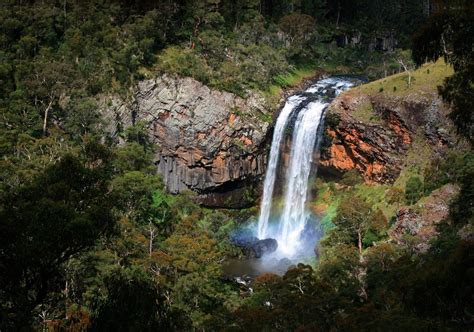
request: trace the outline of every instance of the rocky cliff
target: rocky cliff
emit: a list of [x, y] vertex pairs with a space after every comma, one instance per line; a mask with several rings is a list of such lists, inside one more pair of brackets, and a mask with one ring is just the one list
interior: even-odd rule
[[109, 101], [104, 114], [112, 132], [117, 132], [117, 128], [123, 128], [139, 121], [144, 123], [148, 129], [151, 140], [156, 146], [156, 162], [158, 173], [162, 175], [165, 184], [170, 192], [175, 193], [191, 190], [198, 194], [198, 200], [205, 205], [214, 206], [240, 207], [250, 203], [256, 184], [264, 173], [266, 161], [266, 142], [270, 127], [272, 115], [261, 96], [255, 93], [244, 99], [230, 93], [212, 90], [192, 78], [178, 78], [165, 75], [139, 82], [130, 101], [114, 97]]
[[403, 207], [397, 211], [395, 222], [389, 232], [390, 237], [399, 245], [406, 244], [407, 240], [406, 235], [412, 236], [408, 238], [416, 237], [417, 241], [415, 247], [416, 251], [425, 252], [430, 248], [429, 240], [438, 235], [437, 225], [441, 223], [449, 220], [450, 205], [459, 193], [459, 186], [452, 184], [448, 184], [431, 193], [428, 197], [424, 197], [415, 207]]
[[452, 124], [447, 117], [448, 110], [443, 104], [436, 91], [436, 84], [440, 84], [442, 80], [427, 68], [419, 75], [420, 85], [424, 82], [422, 77], [432, 75], [433, 82], [420, 86], [408, 86], [402, 78], [403, 74], [356, 88], [336, 98], [331, 105], [327, 114], [327, 120], [326, 141], [323, 147], [320, 165], [320, 171], [324, 174], [339, 175], [352, 169], [357, 169], [364, 178], [366, 182], [391, 183], [397, 178], [404, 164], [408, 150], [413, 147], [413, 143], [418, 140], [428, 144], [435, 151], [453, 145], [455, 141]]

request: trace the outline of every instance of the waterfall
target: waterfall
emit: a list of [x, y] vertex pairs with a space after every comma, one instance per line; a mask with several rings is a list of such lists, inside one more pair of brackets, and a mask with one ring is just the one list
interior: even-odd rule
[[268, 221], [270, 214], [272, 203], [272, 199], [276, 175], [277, 167], [279, 159], [281, 142], [287, 125], [288, 120], [292, 112], [301, 101], [303, 98], [299, 96], [291, 96], [288, 100], [279, 115], [276, 122], [274, 130], [267, 169], [264, 182], [264, 190], [258, 222], [258, 238], [265, 238], [267, 235]]
[[[318, 81], [303, 93], [292, 96], [288, 99], [277, 120], [275, 126], [268, 164], [264, 182], [264, 190], [258, 222], [257, 237], [261, 239], [272, 237], [278, 241], [278, 251], [286, 257], [292, 257], [297, 252], [301, 237], [310, 214], [306, 207], [308, 196], [309, 182], [315, 146], [319, 146], [318, 133], [322, 132], [320, 126], [323, 122], [324, 112], [331, 99], [354, 85], [355, 80], [341, 77], [332, 77]], [[289, 166], [285, 173], [283, 203], [283, 207], [279, 214], [279, 218], [275, 218], [278, 222], [276, 227], [269, 227], [270, 216], [280, 154], [280, 147], [289, 121], [296, 118], [292, 134]]]
[[281, 250], [286, 253], [292, 253], [294, 248], [294, 244], [298, 243], [299, 237], [305, 226], [306, 222], [306, 212], [305, 205], [307, 197], [308, 187], [308, 181], [311, 169], [313, 156], [313, 152], [317, 137], [319, 125], [321, 123], [323, 112], [328, 104], [318, 101], [308, 104], [298, 115], [293, 133], [290, 157], [290, 163], [287, 175], [287, 183], [285, 195], [283, 212], [281, 216], [278, 242]]

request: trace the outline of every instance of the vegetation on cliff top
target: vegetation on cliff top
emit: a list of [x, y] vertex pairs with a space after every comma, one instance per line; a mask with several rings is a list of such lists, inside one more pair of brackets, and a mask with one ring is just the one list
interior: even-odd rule
[[[353, 94], [362, 93], [372, 96], [379, 94], [390, 97], [403, 97], [411, 94], [419, 98], [426, 96], [430, 97], [434, 94], [437, 94], [437, 88], [442, 84], [445, 79], [453, 74], [453, 68], [440, 59], [435, 63], [424, 64], [418, 68], [410, 68], [410, 73], [404, 71], [403, 68], [400, 68], [400, 73], [368, 83], [351, 90], [346, 93], [353, 95]], [[410, 85], [408, 81], [410, 77]]]

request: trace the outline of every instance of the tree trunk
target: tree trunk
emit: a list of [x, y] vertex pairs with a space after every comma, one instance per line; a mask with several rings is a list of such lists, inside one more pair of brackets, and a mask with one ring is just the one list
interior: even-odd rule
[[362, 236], [360, 229], [358, 232], [358, 245], [360, 260], [362, 260], [362, 238], [361, 234]]
[[156, 236], [156, 230], [150, 221], [149, 226], [149, 232], [150, 236], [149, 243], [149, 256], [151, 257], [153, 250], [153, 243], [154, 239]]
[[411, 85], [411, 73], [408, 68], [404, 63], [403, 60], [399, 59], [398, 62], [403, 68], [404, 70], [408, 75], [408, 86], [410, 89]]
[[46, 108], [44, 113], [43, 130], [43, 135], [46, 136], [47, 132], [47, 124], [48, 116], [50, 109], [52, 105], [52, 100], [51, 100]]
[[68, 282], [66, 279], [64, 292], [65, 296], [65, 317], [67, 321], [69, 319], [68, 310], [69, 291], [69, 287]]

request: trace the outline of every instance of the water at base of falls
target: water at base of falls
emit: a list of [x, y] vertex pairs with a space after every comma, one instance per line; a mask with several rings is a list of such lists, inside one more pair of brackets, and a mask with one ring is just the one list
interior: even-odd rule
[[[355, 80], [347, 77], [331, 77], [318, 81], [305, 91], [296, 95], [289, 97], [276, 122], [264, 184], [264, 190], [258, 222], [256, 235], [259, 239], [272, 238], [276, 239], [278, 243], [278, 250], [267, 257], [268, 259], [295, 258], [314, 255], [314, 246], [318, 238], [317, 221], [308, 210], [306, 205], [309, 193], [309, 179], [313, 170], [315, 148], [319, 146], [325, 110], [332, 98], [355, 84]], [[290, 127], [290, 121], [294, 121], [292, 126], [291, 142], [288, 168], [282, 174], [278, 173], [282, 153], [281, 148], [286, 129]], [[275, 188], [276, 183], [283, 184], [283, 197], [282, 208], [276, 208], [273, 203]]]

